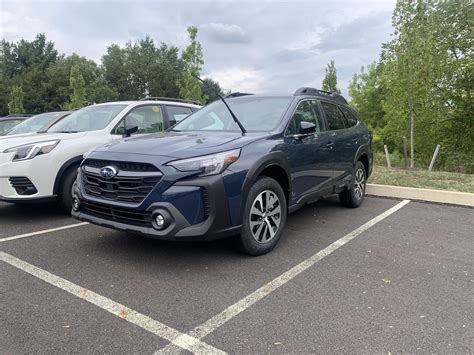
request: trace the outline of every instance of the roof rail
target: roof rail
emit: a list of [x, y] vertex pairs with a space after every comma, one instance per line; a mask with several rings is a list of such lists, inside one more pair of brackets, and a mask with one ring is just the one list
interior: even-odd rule
[[255, 95], [251, 93], [233, 92], [235, 93], [231, 93], [225, 96], [224, 98], [230, 98], [244, 96], [251, 95]]
[[161, 97], [145, 97], [139, 100], [140, 101], [148, 101], [152, 100], [167, 101], [177, 102], [188, 103], [202, 106], [202, 103], [198, 102], [199, 101], [186, 100], [177, 98]]
[[309, 87], [301, 87], [295, 91], [294, 96], [305, 95], [311, 95], [320, 97], [329, 98], [333, 99], [341, 103], [346, 104], [347, 104], [347, 100], [341, 95], [336, 93], [331, 92]]

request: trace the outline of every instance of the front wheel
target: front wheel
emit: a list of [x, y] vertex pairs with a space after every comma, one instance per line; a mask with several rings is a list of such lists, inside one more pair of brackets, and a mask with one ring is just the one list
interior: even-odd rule
[[59, 188], [59, 205], [61, 209], [65, 212], [70, 213], [72, 206], [72, 194], [73, 184], [75, 183], [77, 175], [77, 166], [68, 169], [61, 180], [61, 184]]
[[278, 242], [281, 236], [284, 227], [286, 223], [287, 211], [286, 199], [282, 188], [278, 182], [271, 178], [267, 177], [260, 177], [250, 190], [244, 210], [242, 221], [243, 223], [240, 238], [240, 243], [244, 252], [254, 256], [266, 254], [272, 250]]
[[352, 208], [356, 208], [360, 206], [363, 201], [365, 195], [366, 181], [366, 171], [365, 167], [362, 162], [358, 161], [355, 166], [355, 173], [353, 181], [349, 188], [339, 193], [339, 197], [342, 204], [347, 207]]

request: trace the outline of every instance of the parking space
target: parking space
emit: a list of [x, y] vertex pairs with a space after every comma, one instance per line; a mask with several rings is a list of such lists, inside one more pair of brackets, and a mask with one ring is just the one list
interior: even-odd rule
[[[216, 348], [229, 352], [399, 352], [468, 352], [474, 350], [472, 323], [473, 257], [473, 209], [410, 202], [385, 215], [386, 211], [401, 203], [395, 199], [368, 198], [359, 209], [342, 209], [336, 199], [331, 198], [305, 208], [290, 216], [284, 237], [272, 253], [254, 259], [236, 252], [232, 240], [203, 243], [173, 243], [156, 241], [90, 225], [55, 231], [0, 243], [1, 251], [149, 317], [184, 334], [189, 333]], [[158, 336], [5, 263], [0, 263], [2, 313], [0, 349], [10, 352], [43, 352], [49, 349], [64, 351], [153, 352], [164, 347], [166, 351], [180, 349]], [[0, 239], [78, 222], [52, 210], [39, 213], [34, 209], [0, 205]], [[243, 305], [238, 303], [265, 285], [269, 285], [263, 296]], [[200, 332], [198, 328], [217, 315], [221, 316], [212, 331]], [[305, 267], [286, 279], [282, 274], [301, 265]], [[343, 245], [341, 238], [350, 235], [350, 243]], [[274, 279], [283, 281], [274, 287]]]

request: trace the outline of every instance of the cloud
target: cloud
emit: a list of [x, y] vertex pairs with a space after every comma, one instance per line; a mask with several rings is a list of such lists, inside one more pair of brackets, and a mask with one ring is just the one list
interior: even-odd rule
[[218, 81], [221, 87], [226, 91], [231, 90], [234, 92], [249, 92], [253, 93], [260, 92], [264, 86], [264, 85], [267, 80], [266, 75], [260, 71], [248, 68], [242, 68], [234, 67], [212, 72], [205, 76]]
[[251, 43], [251, 38], [240, 26], [232, 24], [212, 23], [207, 23], [199, 26], [203, 33], [207, 36], [213, 41], [219, 43], [231, 44], [244, 43]]
[[186, 27], [193, 25], [198, 26], [198, 40], [202, 43], [204, 62], [202, 76], [208, 76], [219, 81], [222, 87], [236, 91], [293, 93], [296, 88], [303, 86], [320, 87], [324, 74], [324, 68], [331, 59], [335, 60], [338, 76], [338, 83], [343, 93], [347, 93], [347, 85], [354, 73], [359, 72], [360, 67], [378, 59], [382, 43], [390, 39], [391, 25], [391, 14], [396, 0], [367, 0], [363, 3], [347, 0], [239, 1], [206, 0], [194, 1], [184, 0], [174, 1], [164, 0], [151, 4], [150, 0], [135, 0], [132, 7], [126, 0], [96, 0], [92, 1], [54, 0], [0, 0], [0, 26], [1, 36], [10, 41], [22, 38], [33, 40], [36, 33], [46, 33], [47, 38], [54, 42], [59, 52], [69, 54], [75, 52], [99, 62], [107, 47], [113, 43], [122, 45], [129, 41], [134, 41], [148, 34], [158, 45], [161, 41], [184, 49], [189, 41]]

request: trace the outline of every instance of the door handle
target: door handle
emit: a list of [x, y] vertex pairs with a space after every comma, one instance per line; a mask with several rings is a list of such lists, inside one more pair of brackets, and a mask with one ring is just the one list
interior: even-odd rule
[[326, 145], [326, 149], [331, 150], [334, 148], [335, 143], [333, 142], [328, 142]]

